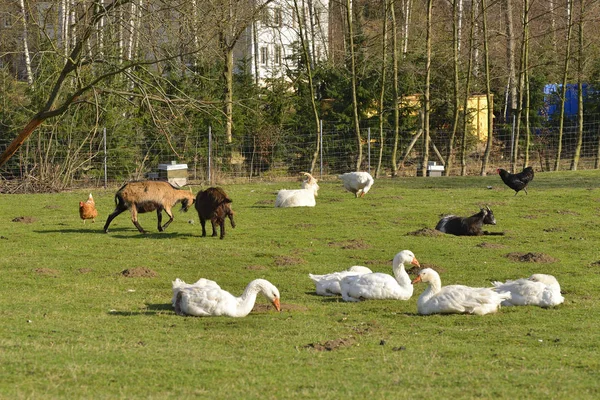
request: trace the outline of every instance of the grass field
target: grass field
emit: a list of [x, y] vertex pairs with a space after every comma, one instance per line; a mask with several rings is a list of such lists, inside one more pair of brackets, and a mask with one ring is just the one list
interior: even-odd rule
[[[113, 221], [109, 235], [101, 231], [107, 216], [114, 208], [114, 189], [93, 191], [100, 216], [96, 222], [83, 224], [78, 215], [78, 202], [87, 198], [88, 191], [25, 195], [0, 195], [0, 399], [148, 399], [183, 398], [236, 399], [395, 399], [430, 398], [600, 399], [600, 171], [538, 173], [526, 194], [516, 195], [495, 176], [467, 177], [380, 179], [363, 199], [356, 199], [336, 181], [322, 182], [316, 208], [273, 209], [276, 190], [300, 183], [263, 183], [226, 186], [236, 212], [237, 229], [228, 229], [225, 239], [202, 237], [196, 212], [177, 213], [167, 232], [157, 233], [155, 214], [140, 215], [140, 224], [151, 233], [139, 235], [126, 212]], [[423, 266], [438, 269], [443, 283], [488, 286], [490, 281], [526, 277], [536, 272], [556, 275], [566, 301], [556, 308], [512, 307], [491, 315], [418, 316], [416, 300], [426, 286], [418, 284], [411, 300], [346, 303], [339, 298], [317, 297], [307, 273], [327, 273], [358, 264], [391, 274], [391, 258], [400, 250], [411, 249]], [[244, 319], [179, 317], [171, 310], [171, 281], [178, 277], [191, 283], [201, 277], [212, 279], [237, 296], [253, 278], [266, 278], [281, 290], [282, 313], [278, 313], [260, 295], [254, 311]], [[442, 214], [472, 215], [485, 205], [490, 205], [499, 224], [486, 229], [505, 235], [466, 237], [427, 234]], [[509, 255], [534, 252], [539, 262], [517, 261]]]

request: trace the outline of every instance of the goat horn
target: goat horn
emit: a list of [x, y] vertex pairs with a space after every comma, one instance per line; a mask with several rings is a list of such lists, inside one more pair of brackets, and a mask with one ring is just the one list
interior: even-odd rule
[[489, 211], [491, 211], [489, 207], [489, 206], [486, 205], [486, 209]]
[[316, 182], [316, 180], [310, 173], [306, 172], [303, 172], [301, 173], [308, 177], [310, 183], [311, 182]]

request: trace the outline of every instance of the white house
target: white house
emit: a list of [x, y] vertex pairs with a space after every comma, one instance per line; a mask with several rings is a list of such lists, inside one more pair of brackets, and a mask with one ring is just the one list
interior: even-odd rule
[[[250, 72], [258, 84], [264, 84], [267, 79], [285, 77], [288, 70], [293, 70], [297, 68], [298, 60], [294, 55], [298, 56], [301, 48], [300, 43], [298, 16], [295, 10], [294, 0], [274, 0], [265, 7], [259, 18], [249, 25], [237, 44], [233, 54], [237, 66], [241, 61], [245, 59]], [[329, 48], [329, 0], [296, 0], [301, 14], [303, 31], [307, 47], [313, 61], [321, 61], [328, 58]]]

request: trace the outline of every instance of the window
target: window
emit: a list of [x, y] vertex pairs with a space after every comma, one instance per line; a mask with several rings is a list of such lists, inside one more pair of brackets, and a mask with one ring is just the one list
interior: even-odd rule
[[276, 65], [280, 65], [282, 57], [281, 46], [277, 45], [275, 45], [274, 48], [274, 64]]
[[281, 27], [282, 25], [282, 9], [280, 8], [274, 8], [273, 11], [273, 26], [276, 27]]
[[270, 25], [271, 21], [271, 17], [269, 8], [265, 7], [264, 7], [261, 12], [261, 23], [266, 26]]
[[268, 63], [268, 48], [266, 47], [261, 47], [260, 50], [260, 63], [263, 65], [267, 65]]

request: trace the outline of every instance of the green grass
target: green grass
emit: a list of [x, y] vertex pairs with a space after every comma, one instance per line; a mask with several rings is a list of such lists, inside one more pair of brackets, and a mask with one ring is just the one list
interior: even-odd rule
[[[594, 399], [600, 397], [600, 298], [600, 229], [600, 175], [598, 171], [538, 173], [528, 192], [515, 196], [496, 176], [470, 177], [379, 179], [365, 198], [356, 199], [335, 181], [322, 182], [316, 208], [274, 209], [275, 191], [298, 183], [247, 184], [224, 187], [234, 200], [237, 229], [228, 228], [226, 239], [202, 238], [196, 213], [177, 213], [167, 232], [157, 233], [155, 214], [140, 215], [140, 224], [151, 233], [140, 236], [126, 212], [114, 220], [109, 235], [102, 232], [103, 223], [114, 206], [114, 190], [93, 190], [100, 216], [95, 224], [82, 224], [77, 211], [78, 201], [87, 199], [87, 192], [0, 196], [0, 398], [160, 399], [165, 398], [257, 399], [316, 398], [322, 399], [473, 398], [563, 398]], [[536, 272], [554, 274], [561, 284], [566, 303], [552, 310], [533, 307], [504, 308], [497, 314], [484, 316], [458, 315], [422, 317], [416, 314], [416, 300], [425, 287], [418, 284], [410, 301], [367, 301], [354, 304], [317, 296], [307, 273], [326, 273], [358, 264], [391, 274], [391, 257], [404, 248], [412, 250], [422, 264], [440, 270], [443, 284], [489, 285], [489, 281], [525, 277]], [[239, 296], [249, 281], [260, 276], [274, 283], [281, 291], [283, 311], [278, 314], [259, 296], [257, 309], [242, 319], [179, 317], [170, 309], [171, 281], [177, 277], [190, 282], [202, 277], [215, 280], [225, 289]], [[506, 233], [500, 237], [413, 236], [407, 233], [435, 226], [441, 214], [471, 215], [484, 205], [490, 205], [499, 223], [489, 231]], [[555, 258], [556, 262], [530, 263], [511, 261], [506, 255], [512, 252], [536, 252]], [[143, 266], [157, 273], [154, 277], [124, 278], [121, 271]], [[309, 345], [333, 345], [332, 351], [318, 351]], [[17, 217], [33, 217], [32, 223], [11, 221]]]

